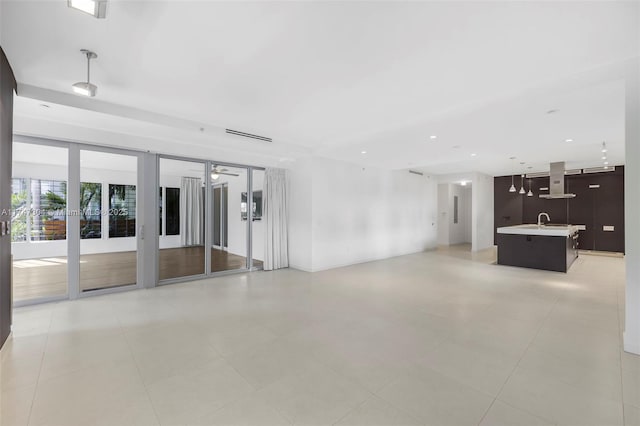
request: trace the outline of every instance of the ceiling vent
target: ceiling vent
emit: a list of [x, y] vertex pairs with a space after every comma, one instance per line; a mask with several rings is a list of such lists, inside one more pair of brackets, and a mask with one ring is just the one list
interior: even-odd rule
[[572, 170], [567, 170], [563, 173], [566, 175], [577, 175], [582, 174], [582, 170], [580, 169], [570, 169]]
[[587, 168], [583, 169], [583, 173], [587, 174], [590, 173], [594, 173], [611, 172], [615, 171], [615, 166], [611, 166], [609, 167], [599, 167]]
[[409, 173], [418, 175], [423, 176], [424, 174], [424, 173], [417, 171], [413, 170], [409, 170]]
[[225, 129], [226, 133], [247, 138], [259, 140], [266, 142], [272, 142], [272, 139], [267, 137], [251, 134], [234, 130], [230, 129]]
[[547, 177], [549, 176], [549, 172], [537, 172], [533, 173], [529, 173], [525, 175], [526, 178], [532, 178]]

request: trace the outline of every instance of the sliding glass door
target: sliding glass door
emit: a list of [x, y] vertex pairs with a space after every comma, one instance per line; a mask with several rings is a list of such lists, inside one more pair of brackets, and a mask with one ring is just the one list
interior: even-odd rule
[[[133, 287], [151, 287], [157, 284], [261, 268], [263, 259], [263, 170], [246, 166], [177, 157], [164, 157], [153, 154], [18, 136], [14, 144], [11, 225], [13, 264], [13, 298], [20, 305], [111, 292]], [[144, 222], [152, 225], [146, 232]]]
[[264, 202], [263, 196], [264, 176], [265, 173], [263, 169], [252, 169], [252, 187], [253, 219], [251, 223], [252, 228], [251, 239], [252, 269], [262, 269], [264, 258], [264, 243], [265, 228], [263, 220]]
[[206, 257], [205, 242], [205, 200], [207, 196], [205, 171], [206, 167], [204, 162], [194, 162], [165, 158], [161, 158], [159, 162], [159, 218], [160, 222], [159, 231], [159, 280], [175, 279], [205, 274]]
[[20, 304], [27, 302], [64, 298], [68, 293], [67, 242], [67, 196], [68, 174], [68, 149], [64, 147], [35, 145], [24, 143], [13, 143], [13, 171], [11, 205], [11, 234], [13, 261], [13, 301]]
[[[172, 157], [161, 157], [158, 162], [159, 170], [158, 207], [159, 254], [158, 259], [159, 281], [171, 282], [189, 277], [215, 275], [261, 268], [263, 259], [262, 192], [263, 170], [211, 161], [202, 161]], [[252, 227], [258, 234], [257, 240], [251, 240]]]
[[247, 197], [247, 168], [228, 166], [211, 163], [211, 201], [210, 205], [211, 213], [211, 261], [210, 272], [213, 273], [236, 270], [247, 269], [247, 261], [248, 210]]
[[137, 156], [87, 150], [80, 150], [80, 190], [79, 194], [80, 234], [80, 293], [137, 284], [137, 227], [138, 183]]

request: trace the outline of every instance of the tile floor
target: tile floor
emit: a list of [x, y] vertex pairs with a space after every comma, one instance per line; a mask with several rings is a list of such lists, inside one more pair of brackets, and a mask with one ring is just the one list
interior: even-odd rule
[[621, 352], [624, 291], [624, 259], [582, 255], [567, 274], [493, 266], [492, 251], [474, 255], [459, 248], [411, 255], [313, 274], [290, 270], [246, 274], [59, 303], [16, 309], [14, 335], [1, 352], [1, 426], [12, 425], [303, 425], [640, 425], [640, 357]]

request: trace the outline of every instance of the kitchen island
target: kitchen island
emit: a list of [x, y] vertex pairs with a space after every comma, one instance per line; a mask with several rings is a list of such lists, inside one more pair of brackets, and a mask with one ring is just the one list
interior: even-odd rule
[[578, 256], [578, 227], [570, 225], [547, 225], [525, 224], [515, 226], [501, 227], [497, 229], [498, 264], [502, 265], [515, 266], [561, 272], [567, 272], [571, 265]]

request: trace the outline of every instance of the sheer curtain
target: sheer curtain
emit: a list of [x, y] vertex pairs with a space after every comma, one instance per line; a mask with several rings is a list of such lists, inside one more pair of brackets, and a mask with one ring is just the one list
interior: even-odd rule
[[201, 179], [199, 178], [181, 177], [180, 205], [180, 233], [182, 246], [194, 246], [203, 244], [203, 195]]
[[267, 168], [264, 175], [263, 214], [265, 225], [265, 235], [264, 270], [271, 270], [289, 267], [288, 266], [288, 183], [286, 170]]

